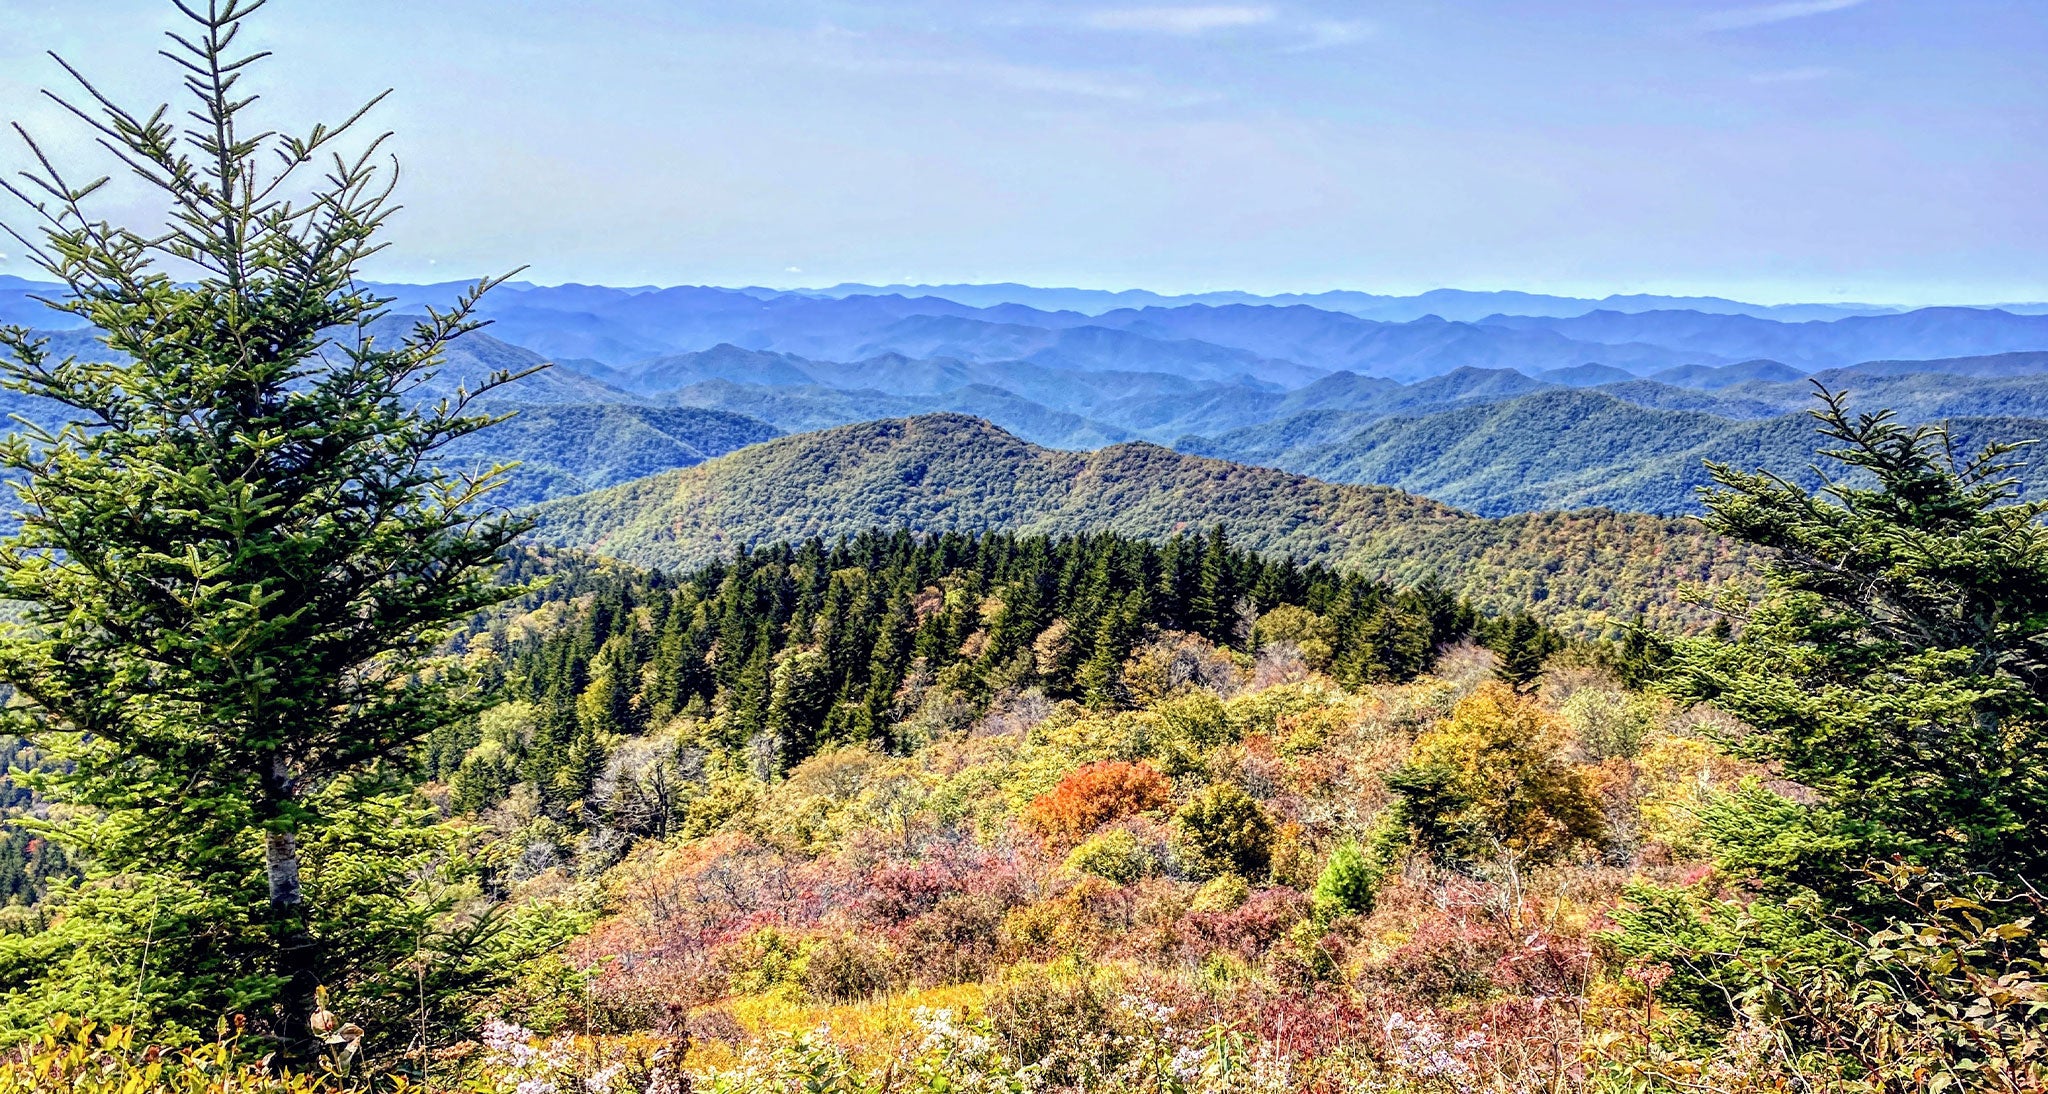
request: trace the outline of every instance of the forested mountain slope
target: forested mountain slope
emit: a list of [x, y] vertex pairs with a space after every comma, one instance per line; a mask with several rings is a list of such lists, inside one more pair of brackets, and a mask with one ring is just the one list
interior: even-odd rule
[[613, 404], [572, 404], [493, 407], [513, 414], [508, 420], [451, 444], [444, 455], [464, 467], [486, 467], [493, 463], [519, 463], [493, 501], [502, 505], [520, 505], [609, 486], [670, 469], [688, 466], [779, 435], [783, 431], [757, 419], [717, 410]]
[[898, 526], [922, 532], [999, 530], [1049, 534], [1103, 530], [1158, 539], [1181, 530], [1219, 526], [1239, 545], [1412, 584], [1432, 574], [1483, 609], [1529, 605], [1549, 618], [1579, 626], [1644, 616], [1666, 624], [1698, 620], [1676, 601], [1681, 583], [1726, 577], [1739, 553], [1687, 521], [1599, 511], [1486, 520], [1394, 489], [1330, 484], [1290, 473], [1189, 456], [1149, 444], [1118, 445], [1085, 454], [1035, 447], [983, 421], [955, 414], [870, 423], [778, 439], [708, 463], [541, 506], [537, 537], [544, 542], [586, 547], [636, 563], [667, 568], [695, 565], [756, 544]]
[[[1802, 412], [1744, 421], [1693, 408], [1652, 409], [1617, 397], [1606, 390], [1552, 389], [1516, 398], [1417, 415], [1371, 418], [1351, 412], [1306, 414], [1209, 438], [1190, 437], [1176, 444], [1180, 450], [1213, 457], [1261, 463], [1332, 481], [1395, 486], [1486, 515], [1598, 506], [1665, 515], [1698, 512], [1698, 488], [1709, 484], [1708, 461], [1769, 470], [1809, 488], [1819, 485], [1813, 469], [1813, 420]], [[1958, 440], [1970, 449], [1992, 440], [2020, 442], [2048, 436], [2048, 420], [2018, 417], [1968, 417], [1950, 421]], [[2048, 489], [2048, 468], [2035, 466], [2023, 474], [2029, 497]]]

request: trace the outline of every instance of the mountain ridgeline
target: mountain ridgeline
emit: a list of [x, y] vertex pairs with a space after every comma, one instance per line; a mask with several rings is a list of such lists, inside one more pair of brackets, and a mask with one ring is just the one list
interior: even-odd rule
[[[1537, 510], [1597, 507], [1670, 514], [1695, 511], [1701, 489], [1711, 485], [1709, 462], [1770, 471], [1810, 489], [1819, 485], [1812, 420], [1805, 412], [1735, 419], [1688, 407], [1647, 408], [1606, 389], [1550, 389], [1499, 401], [1474, 403], [1415, 416], [1324, 411], [1307, 413], [1209, 438], [1184, 436], [1175, 447], [1191, 453], [1272, 466], [1336, 482], [1389, 484], [1491, 517]], [[1951, 416], [1948, 424], [1961, 449], [1973, 451], [1989, 442], [2025, 443], [2048, 435], [2044, 416]], [[1913, 419], [1939, 419], [1924, 404], [1953, 405], [1974, 394], [1953, 384], [1931, 385], [1923, 393], [1880, 381], [1870, 385], [1894, 399], [1869, 405], [1904, 405]], [[2048, 487], [2048, 464], [2023, 467], [2021, 482], [2031, 497]], [[1781, 395], [1749, 386], [1739, 397], [1762, 399]], [[1995, 409], [2005, 400], [1980, 392], [1981, 404]]]
[[1688, 521], [1597, 510], [1482, 519], [1433, 501], [1384, 487], [1333, 484], [1285, 472], [1191, 456], [1147, 443], [1122, 444], [1083, 454], [1036, 447], [977, 418], [933, 414], [779, 438], [703, 464], [540, 506], [537, 537], [544, 542], [591, 549], [636, 564], [673, 570], [702, 565], [758, 545], [900, 527], [921, 533], [1001, 531], [1054, 536], [1106, 531], [1158, 541], [1195, 529], [1219, 528], [1239, 547], [1412, 586], [1434, 578], [1455, 594], [1488, 611], [1527, 607], [1564, 626], [1592, 628], [1642, 618], [1664, 624], [1697, 623], [1701, 617], [1678, 601], [1676, 590], [1686, 582], [1722, 580], [1736, 571], [1744, 555]]
[[[1265, 298], [1226, 293], [1177, 298], [1002, 286], [947, 286], [927, 292], [840, 288], [812, 291], [506, 285], [484, 298], [491, 327], [456, 340], [441, 371], [412, 395], [424, 402], [479, 388], [494, 371], [544, 368], [494, 393], [497, 410], [519, 409], [528, 420], [470, 439], [451, 454], [472, 462], [521, 461], [501, 501], [517, 504], [566, 496], [697, 463], [771, 436], [931, 414], [969, 414], [1047, 449], [1092, 450], [1136, 441], [1343, 482], [1397, 486], [1490, 517], [1558, 508], [1609, 507], [1667, 515], [1697, 514], [1707, 460], [1763, 468], [1810, 486], [1815, 382], [1915, 420], [1951, 420], [1964, 440], [2020, 442], [2048, 435], [2048, 319], [2040, 307], [1895, 309], [1855, 305], [1761, 307], [1708, 298], [1619, 297], [1596, 301], [1513, 293], [1434, 292], [1410, 299], [1343, 293]], [[387, 341], [408, 328], [407, 311], [445, 303], [456, 288], [388, 285], [394, 304], [374, 332]], [[15, 280], [0, 286], [5, 314], [32, 317], [35, 286]], [[54, 348], [89, 354], [99, 349], [83, 331], [50, 331]], [[6, 409], [43, 421], [38, 408], [10, 397]]]
[[[2048, 433], [2048, 316], [1956, 308], [1795, 320], [1759, 315], [1647, 310], [1390, 322], [1298, 304], [1192, 303], [1080, 313], [999, 303], [980, 308], [927, 298], [845, 296], [732, 300], [696, 290], [656, 300], [611, 298], [649, 338], [728, 340], [622, 363], [576, 362], [627, 400], [740, 414], [790, 434], [885, 418], [956, 412], [986, 419], [1022, 439], [1053, 449], [1095, 449], [1137, 440], [1346, 483], [1394, 485], [1491, 517], [1556, 508], [1608, 507], [1668, 515], [1696, 513], [1708, 461], [1759, 467], [1814, 486], [1810, 420], [1816, 383], [1917, 420], [1951, 419], [1964, 441], [2022, 442]], [[519, 323], [547, 323], [538, 303], [514, 316]]]

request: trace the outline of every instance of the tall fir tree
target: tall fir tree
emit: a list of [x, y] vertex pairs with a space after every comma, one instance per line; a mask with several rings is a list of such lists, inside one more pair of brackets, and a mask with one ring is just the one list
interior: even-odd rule
[[28, 138], [38, 167], [6, 185], [34, 222], [9, 229], [65, 291], [51, 305], [97, 330], [113, 361], [58, 358], [24, 328], [0, 330], [0, 383], [67, 408], [72, 423], [51, 432], [31, 426], [0, 445], [20, 500], [21, 529], [0, 546], [0, 595], [26, 607], [0, 638], [0, 675], [18, 695], [21, 730], [64, 756], [52, 790], [105, 820], [60, 834], [89, 845], [96, 869], [173, 874], [259, 930], [224, 944], [262, 971], [232, 989], [242, 1005], [267, 1004], [286, 1038], [301, 1033], [333, 939], [315, 928], [301, 850], [419, 738], [470, 706], [433, 661], [437, 642], [455, 624], [517, 592], [493, 581], [498, 554], [524, 526], [479, 504], [504, 470], [454, 476], [435, 462], [444, 447], [493, 423], [469, 402], [511, 376], [428, 406], [415, 397], [450, 340], [478, 326], [471, 311], [485, 284], [388, 341], [369, 336], [386, 305], [357, 279], [394, 205], [376, 137], [343, 152], [370, 107], [299, 137], [257, 128], [244, 79], [264, 56], [234, 45], [259, 0], [219, 0], [182, 10], [192, 26], [166, 49], [192, 98], [190, 115], [124, 109], [77, 74], [82, 100], [58, 98], [127, 172], [170, 210], [167, 224], [130, 228], [106, 222], [93, 209], [106, 178], [78, 181]]
[[[1866, 856], [1898, 856], [2042, 885], [2048, 879], [2048, 655], [2048, 501], [2016, 499], [2017, 445], [1997, 445], [1960, 457], [1942, 426], [1901, 426], [1890, 413], [1853, 414], [1841, 396], [1825, 393], [1819, 428], [1834, 445], [1822, 453], [1847, 472], [1815, 494], [1767, 474], [1713, 467], [1719, 489], [1707, 496], [1708, 522], [1718, 532], [1772, 550], [1767, 589], [1754, 603], [1722, 603], [1741, 628], [1678, 642], [1669, 678], [1682, 694], [1711, 700], [1752, 728], [1729, 743], [1821, 793], [1838, 828], [1828, 839], [1846, 838]], [[1855, 868], [1856, 856], [1832, 855], [1837, 867]]]

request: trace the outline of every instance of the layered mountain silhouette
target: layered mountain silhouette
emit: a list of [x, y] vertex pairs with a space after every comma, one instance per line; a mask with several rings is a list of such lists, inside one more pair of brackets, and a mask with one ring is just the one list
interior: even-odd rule
[[[1186, 451], [1276, 466], [1335, 481], [1390, 484], [1487, 515], [1596, 506], [1659, 513], [1687, 512], [1696, 506], [1698, 489], [1712, 484], [1708, 463], [1767, 470], [1809, 488], [1816, 486], [1814, 422], [1802, 412], [1741, 421], [1693, 409], [1648, 409], [1601, 390], [1559, 389], [1417, 416], [1386, 416], [1365, 423], [1353, 416], [1308, 415], [1225, 434], [1215, 439], [1189, 438], [1177, 446]], [[2024, 442], [2048, 436], [2048, 417], [1958, 417], [1949, 424], [1965, 450], [1991, 442]], [[2022, 481], [2033, 492], [2048, 487], [2048, 466], [2029, 469]]]
[[[463, 459], [523, 462], [502, 499], [523, 505], [687, 466], [769, 438], [885, 419], [967, 414], [1043, 449], [1092, 450], [1140, 441], [1339, 482], [1399, 486], [1483, 515], [1604, 505], [1669, 515], [1697, 512], [1709, 460], [1810, 477], [1814, 385], [1847, 391], [1860, 409], [1892, 408], [1907, 420], [1951, 420], [1963, 442], [2038, 440], [2048, 425], [2048, 317], [2032, 306], [1901, 310], [1857, 305], [1756, 306], [1716, 298], [1622, 297], [1588, 300], [1537, 294], [1441, 290], [1408, 298], [1346, 292], [1274, 297], [1222, 292], [1182, 297], [1014, 286], [849, 286], [810, 290], [505, 285], [484, 298], [489, 327], [454, 341], [436, 375], [413, 395], [427, 401], [475, 390], [495, 373], [539, 370], [491, 394], [491, 406], [520, 417], [465, 444]], [[59, 288], [0, 276], [0, 320], [41, 324], [57, 353], [106, 353], [88, 331], [36, 301]], [[394, 339], [420, 308], [448, 303], [462, 285], [386, 285], [392, 312], [372, 333]], [[44, 423], [64, 420], [62, 410], [9, 394], [4, 409]]]

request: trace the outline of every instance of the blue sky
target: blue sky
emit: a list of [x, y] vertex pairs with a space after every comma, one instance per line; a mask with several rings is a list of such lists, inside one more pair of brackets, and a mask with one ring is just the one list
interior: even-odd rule
[[[397, 91], [381, 114], [407, 167], [402, 214], [380, 276], [437, 280], [525, 264], [536, 281], [814, 285], [846, 281], [1021, 281], [1109, 288], [1416, 291], [1442, 285], [1566, 292], [1713, 292], [1766, 301], [1852, 299], [1912, 303], [2047, 299], [2048, 21], [2038, 0], [1413, 0], [1156, 5], [1104, 2], [778, 2], [274, 0], [251, 31], [280, 57], [258, 74], [279, 119], [312, 119], [390, 85]], [[57, 76], [39, 49], [57, 48], [122, 97], [163, 98], [173, 76], [149, 57], [173, 12], [164, 0], [0, 0], [0, 118], [24, 121], [71, 156], [88, 151], [32, 92]], [[12, 246], [0, 272], [30, 273]]]

